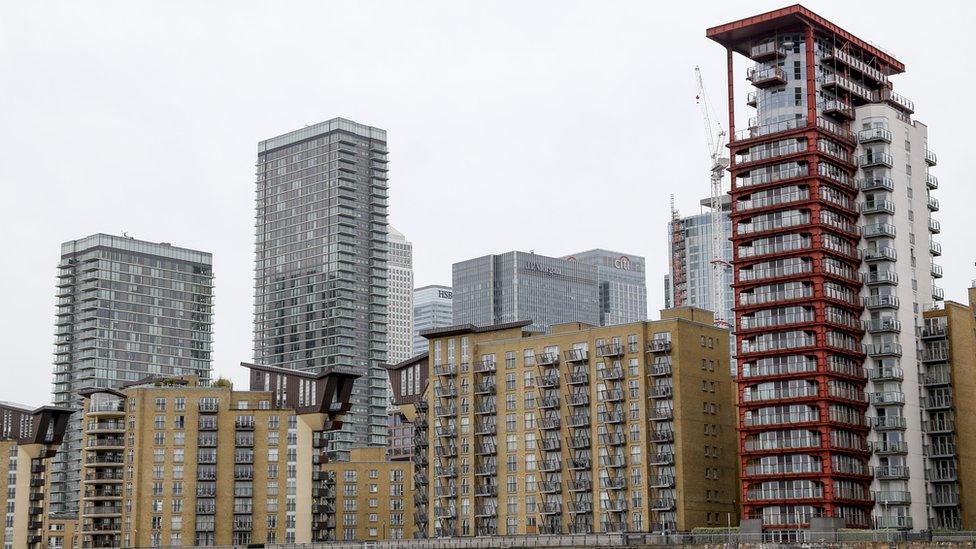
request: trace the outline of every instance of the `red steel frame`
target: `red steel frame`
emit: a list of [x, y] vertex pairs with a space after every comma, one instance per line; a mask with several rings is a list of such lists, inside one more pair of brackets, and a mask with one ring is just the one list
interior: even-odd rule
[[[861, 282], [824, 270], [824, 258], [831, 257], [844, 263], [857, 272], [861, 259], [824, 247], [823, 234], [831, 233], [857, 249], [860, 237], [821, 222], [821, 212], [827, 207], [855, 224], [859, 213], [823, 200], [821, 190], [828, 186], [856, 202], [858, 190], [853, 184], [843, 185], [819, 175], [819, 164], [822, 158], [841, 168], [853, 183], [856, 168], [852, 161], [845, 163], [818, 150], [817, 139], [825, 138], [841, 144], [852, 160], [856, 144], [848, 122], [838, 123], [843, 129], [842, 135], [818, 124], [814, 46], [815, 36], [825, 37], [874, 60], [888, 74], [903, 72], [904, 66], [896, 60], [806, 9], [797, 5], [709, 29], [706, 35], [727, 48], [728, 91], [732, 188], [732, 232], [736, 328], [739, 363], [787, 354], [814, 355], [818, 361], [815, 372], [744, 378], [738, 377], [741, 486], [744, 518], [752, 517], [765, 506], [815, 505], [824, 509], [826, 515], [834, 518], [838, 506], [860, 508], [868, 518], [874, 503], [869, 498], [850, 500], [835, 492], [833, 481], [850, 480], [862, 484], [867, 492], [871, 475], [852, 475], [833, 471], [832, 455], [847, 455], [863, 461], [866, 469], [869, 451], [832, 447], [830, 433], [836, 427], [866, 436], [869, 429], [863, 419], [868, 404], [864, 398], [851, 399], [830, 395], [827, 382], [835, 380], [853, 383], [863, 391], [866, 381], [863, 375], [849, 375], [829, 370], [827, 355], [846, 356], [861, 364], [865, 356], [862, 352], [829, 346], [827, 330], [850, 334], [859, 344], [864, 331], [850, 326], [831, 323], [824, 313], [828, 305], [849, 311], [858, 318], [862, 307], [826, 296], [824, 286], [828, 280], [848, 288], [859, 295]], [[758, 39], [784, 33], [803, 34], [805, 43], [807, 126], [756, 137], [735, 138], [735, 121], [733, 52], [749, 55], [749, 48]], [[816, 449], [746, 451], [746, 438], [763, 431], [789, 430], [796, 428], [806, 428], [820, 433], [821, 447]], [[749, 501], [748, 488], [765, 480], [808, 479], [823, 483], [823, 498]], [[809, 474], [747, 475], [746, 465], [749, 461], [765, 455], [786, 455], [799, 453], [820, 456], [823, 471]], [[739, 328], [742, 315], [751, 311], [787, 305], [803, 305], [815, 309], [814, 321], [781, 327], [748, 330]], [[769, 406], [804, 403], [814, 405], [820, 410], [820, 421], [782, 425], [746, 426], [744, 419], [747, 411]], [[748, 387], [761, 382], [789, 379], [816, 380], [819, 389], [816, 397], [748, 402], [742, 397]], [[741, 293], [757, 286], [789, 281], [812, 282], [813, 296], [808, 299], [739, 306]], [[742, 342], [758, 332], [787, 331], [804, 330], [815, 334], [815, 345], [808, 348], [747, 353], [742, 352]], [[738, 222], [758, 214], [785, 209], [801, 209], [810, 211], [810, 222], [804, 225], [744, 236], [738, 234]], [[813, 272], [762, 280], [739, 281], [740, 269], [756, 263], [797, 256], [812, 258]], [[756, 238], [784, 232], [810, 234], [811, 248], [750, 257], [739, 257], [739, 246]], [[738, 189], [735, 183], [739, 175], [759, 166], [785, 161], [806, 161], [809, 175]], [[756, 191], [795, 184], [809, 187], [809, 199], [743, 212], [737, 211], [737, 200]], [[793, 137], [806, 138], [807, 149], [789, 157], [775, 157], [750, 162], [747, 167], [735, 163], [736, 154], [756, 145]], [[846, 424], [831, 420], [828, 410], [831, 403], [842, 404], [862, 412], [862, 421], [857, 424]], [[849, 526], [867, 526], [855, 521], [848, 521]]]

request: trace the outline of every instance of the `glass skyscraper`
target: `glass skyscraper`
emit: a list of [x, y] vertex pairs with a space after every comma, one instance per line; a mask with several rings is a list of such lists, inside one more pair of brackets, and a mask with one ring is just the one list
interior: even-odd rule
[[363, 375], [354, 384], [351, 409], [340, 431], [331, 432], [330, 447], [336, 459], [349, 460], [349, 449], [355, 445], [385, 445], [387, 430], [387, 372], [380, 366], [387, 361], [388, 294], [387, 151], [385, 130], [337, 118], [259, 142], [257, 161], [254, 361], [260, 364], [300, 370], [344, 369]]
[[[197, 375], [205, 382], [210, 379], [211, 363], [213, 295], [212, 255], [208, 253], [125, 237], [98, 234], [62, 244], [58, 269], [53, 401], [56, 406], [78, 409], [81, 401], [78, 390], [91, 387], [112, 388], [153, 375]], [[76, 512], [78, 508], [81, 453], [81, 413], [71, 415], [62, 448], [54, 459], [51, 478], [51, 513]]]
[[389, 296], [388, 349], [387, 360], [391, 363], [397, 363], [412, 357], [413, 327], [413, 287], [412, 244], [395, 228], [389, 227]]
[[453, 264], [453, 324], [472, 324], [483, 326], [525, 320], [533, 320], [530, 329], [547, 331], [551, 325], [568, 322], [582, 322], [596, 326], [600, 325], [600, 287], [597, 267], [579, 262], [522, 252], [515, 251], [497, 255], [489, 255]]
[[565, 259], [596, 267], [600, 288], [600, 325], [605, 326], [643, 321], [647, 319], [647, 303], [645, 261], [643, 257], [601, 249], [595, 249], [568, 255]]
[[417, 355], [427, 351], [429, 346], [427, 338], [420, 336], [420, 332], [429, 329], [450, 326], [453, 322], [453, 294], [451, 286], [430, 285], [413, 290], [413, 355]]

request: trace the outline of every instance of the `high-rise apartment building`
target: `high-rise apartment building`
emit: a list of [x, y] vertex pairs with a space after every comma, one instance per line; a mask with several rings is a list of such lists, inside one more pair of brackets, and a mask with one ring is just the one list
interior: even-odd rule
[[647, 302], [645, 261], [643, 257], [600, 249], [594, 249], [565, 256], [564, 259], [596, 267], [599, 286], [600, 306], [600, 325], [604, 326], [642, 321], [647, 319]]
[[405, 239], [404, 235], [391, 226], [389, 232], [388, 274], [389, 286], [388, 344], [387, 361], [392, 362], [400, 362], [413, 356], [413, 335], [414, 309], [413, 305], [414, 283], [412, 257], [412, 244]]
[[51, 461], [63, 439], [68, 420], [73, 410], [49, 406], [34, 409], [7, 402], [0, 402], [0, 495], [3, 499], [3, 522], [0, 528], [0, 547], [7, 549], [19, 548], [38, 549], [42, 547], [44, 525], [47, 518], [49, 499]]
[[[976, 428], [967, 421], [962, 403], [976, 401], [976, 281], [968, 292], [968, 306], [947, 300], [943, 307], [934, 307], [924, 312], [924, 324], [921, 331], [922, 340], [921, 357], [924, 369], [919, 375], [922, 387], [921, 402], [924, 439], [925, 475], [928, 480], [929, 527], [935, 530], [973, 530], [976, 526]], [[958, 415], [954, 413], [957, 407], [962, 412]]]
[[[712, 259], [712, 240], [714, 233], [711, 213], [707, 211], [699, 214], [672, 219], [668, 224], [667, 232], [669, 255], [669, 272], [666, 279], [665, 308], [689, 306], [715, 311], [716, 305], [712, 303], [713, 266]], [[726, 269], [723, 286], [726, 290], [725, 308], [716, 314], [731, 324], [733, 297], [732, 284], [733, 278], [731, 269]], [[725, 225], [725, 235], [731, 235], [731, 222], [729, 218], [730, 202], [727, 196], [721, 201], [723, 213], [721, 217]], [[732, 245], [730, 240], [724, 247], [721, 259], [731, 264], [732, 258]], [[703, 199], [700, 203], [703, 208], [710, 208], [711, 199]]]
[[414, 289], [413, 300], [413, 355], [418, 355], [428, 351], [428, 340], [420, 335], [421, 331], [429, 330], [435, 328], [450, 326], [453, 322], [453, 295], [452, 288], [448, 286], [431, 285]]
[[82, 547], [241, 546], [253, 543], [304, 543], [335, 539], [335, 484], [324, 469], [326, 432], [342, 425], [338, 417], [348, 409], [355, 373], [325, 368], [318, 374], [250, 365], [251, 391], [236, 391], [229, 383], [203, 384], [195, 376], [155, 377], [117, 389], [84, 390], [84, 469], [82, 503], [78, 526]]
[[[195, 375], [203, 379], [210, 379], [213, 305], [212, 254], [170, 245], [102, 234], [62, 243], [58, 272], [55, 358], [54, 362], [53, 401], [56, 406], [80, 410], [79, 389], [91, 387], [112, 388], [151, 375]], [[63, 446], [54, 459], [51, 475], [51, 509], [53, 513], [76, 512], [78, 508], [79, 477], [81, 469], [81, 412], [70, 417]]]
[[530, 320], [485, 327], [463, 325], [425, 332], [430, 341], [429, 386], [415, 407], [417, 533], [432, 537], [613, 532], [673, 532], [737, 521], [737, 468], [734, 393], [728, 366], [727, 331], [714, 326], [711, 312], [685, 307], [662, 312], [662, 320], [598, 327], [574, 323], [554, 325], [547, 336], [528, 331]]
[[[732, 228], [740, 418], [742, 486], [746, 530], [785, 531], [800, 528], [822, 531], [835, 528], [872, 526], [905, 529], [935, 527], [927, 511], [931, 482], [926, 477], [926, 416], [918, 378], [928, 370], [916, 355], [924, 305], [943, 296], [933, 282], [942, 272], [932, 261], [941, 249], [930, 237], [940, 229], [932, 215], [939, 203], [931, 194], [938, 182], [929, 170], [937, 160], [927, 144], [927, 127], [912, 119], [914, 104], [892, 90], [891, 76], [904, 72], [904, 65], [889, 54], [797, 4], [707, 30], [707, 36], [726, 47], [729, 78]], [[735, 53], [754, 61], [744, 76], [753, 86], [746, 103], [757, 110], [745, 128], [735, 126]]]
[[600, 291], [597, 267], [579, 262], [522, 252], [515, 251], [497, 255], [489, 255], [453, 264], [453, 324], [493, 325], [523, 320], [532, 320], [531, 329], [545, 331], [553, 324], [568, 322], [582, 322], [592, 325], [600, 325]]
[[387, 376], [380, 364], [387, 360], [388, 305], [389, 293], [387, 202], [387, 150], [384, 130], [337, 118], [260, 142], [258, 146], [257, 173], [254, 361], [264, 365], [315, 372], [328, 367], [349, 367], [362, 375], [353, 391], [353, 407], [342, 432], [330, 433], [336, 458], [347, 459], [352, 445], [385, 445], [387, 430]]
[[350, 462], [330, 462], [323, 467], [325, 473], [334, 477], [336, 486], [336, 519], [337, 525], [336, 540], [371, 542], [383, 540], [409, 539], [414, 537], [414, 526], [413, 515], [414, 501], [412, 491], [413, 464], [409, 461], [387, 461], [384, 448], [353, 448]]

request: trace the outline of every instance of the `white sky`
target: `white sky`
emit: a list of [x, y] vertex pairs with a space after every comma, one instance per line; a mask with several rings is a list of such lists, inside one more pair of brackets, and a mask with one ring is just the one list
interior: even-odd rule
[[[215, 372], [244, 382], [238, 362], [251, 359], [254, 165], [257, 141], [339, 115], [389, 130], [392, 223], [414, 243], [416, 284], [450, 283], [451, 262], [487, 253], [532, 249], [552, 256], [600, 246], [647, 257], [650, 316], [663, 305], [662, 277], [667, 271], [665, 230], [671, 192], [683, 214], [695, 213], [708, 190], [705, 136], [695, 100], [694, 65], [701, 65], [713, 106], [721, 111], [725, 94], [725, 50], [703, 37], [705, 28], [786, 5], [789, 1], [713, 2], [590, 1], [232, 2], [38, 2], [23, 0], [0, 7], [0, 182], [1, 256], [0, 398], [39, 404], [50, 400], [56, 266], [60, 242], [98, 232], [119, 233], [213, 252], [216, 278]], [[961, 301], [973, 275], [972, 210], [976, 197], [966, 158], [972, 159], [973, 126], [971, 32], [976, 3], [811, 1], [805, 5], [855, 34], [880, 44], [907, 65], [907, 74], [893, 78], [897, 90], [915, 101], [917, 119], [930, 125], [930, 147], [939, 154], [940, 199], [946, 294]], [[735, 72], [738, 93], [747, 92], [744, 59]], [[740, 117], [751, 114], [740, 100]]]

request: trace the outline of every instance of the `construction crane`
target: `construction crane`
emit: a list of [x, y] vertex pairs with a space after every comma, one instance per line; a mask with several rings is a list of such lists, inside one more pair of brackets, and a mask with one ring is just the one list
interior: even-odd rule
[[711, 161], [710, 172], [710, 180], [711, 194], [710, 198], [712, 231], [711, 250], [711, 304], [715, 314], [714, 325], [728, 329], [732, 320], [726, 317], [726, 312], [729, 308], [727, 302], [726, 276], [731, 266], [725, 257], [725, 249], [727, 238], [722, 212], [722, 199], [724, 193], [722, 180], [730, 162], [728, 157], [723, 156], [727, 135], [719, 122], [711, 116], [711, 107], [706, 95], [700, 68], [695, 66], [697, 89], [696, 101], [700, 108], [707, 140], [708, 153]]

